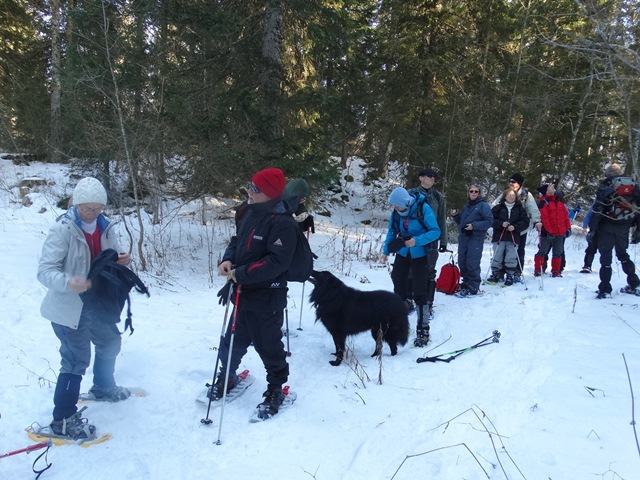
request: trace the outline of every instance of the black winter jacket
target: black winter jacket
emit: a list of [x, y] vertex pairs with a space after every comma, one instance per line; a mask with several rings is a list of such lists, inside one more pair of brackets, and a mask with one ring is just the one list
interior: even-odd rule
[[[519, 202], [515, 203], [512, 208], [510, 214], [503, 198], [499, 203], [492, 208], [493, 219], [493, 229], [492, 242], [507, 241], [512, 242], [512, 237], [508, 230], [503, 227], [505, 220], [515, 227], [513, 239], [519, 245], [521, 232], [527, 229], [529, 225], [529, 217], [523, 204]], [[502, 235], [502, 241], [500, 239]]]
[[288, 204], [282, 200], [276, 199], [264, 203], [250, 204], [238, 228], [237, 236], [233, 237], [223, 256], [222, 261], [231, 261], [234, 266], [237, 281], [242, 287], [238, 308], [244, 310], [275, 311], [285, 308], [287, 300], [286, 296], [287, 290], [286, 273], [291, 263], [297, 242], [298, 228]]

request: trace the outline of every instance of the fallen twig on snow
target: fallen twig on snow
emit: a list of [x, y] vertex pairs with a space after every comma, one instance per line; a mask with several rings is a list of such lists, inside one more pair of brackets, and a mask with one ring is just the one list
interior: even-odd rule
[[631, 424], [633, 429], [636, 445], [638, 453], [640, 457], [640, 445], [639, 441], [636, 427], [635, 414], [635, 406], [633, 390], [632, 384], [627, 363], [624, 353], [622, 355], [624, 361], [630, 388], [631, 394], [632, 419]]
[[[474, 430], [487, 433], [491, 442], [497, 463], [504, 474], [505, 478], [509, 478], [503, 465], [499, 457], [497, 448], [493, 436], [497, 437], [501, 445], [501, 450], [511, 461], [522, 477], [526, 480], [525, 476], [508, 452], [502, 440], [502, 436], [496, 431], [495, 426], [483, 410], [475, 405], [457, 415], [451, 419], [427, 431], [432, 431], [445, 425], [445, 432], [451, 423], [455, 420], [471, 411], [484, 428], [479, 429], [468, 423]], [[464, 442], [457, 444], [438, 448], [412, 455], [407, 455], [391, 478], [393, 480], [404, 464], [408, 459], [428, 454], [440, 450], [462, 446], [466, 448], [483, 471], [487, 478], [491, 478], [476, 456]], [[492, 427], [493, 431], [489, 431], [483, 420], [486, 419]], [[496, 468], [496, 465], [483, 457], [483, 459]], [[480, 411], [482, 415], [479, 415], [476, 409]]]

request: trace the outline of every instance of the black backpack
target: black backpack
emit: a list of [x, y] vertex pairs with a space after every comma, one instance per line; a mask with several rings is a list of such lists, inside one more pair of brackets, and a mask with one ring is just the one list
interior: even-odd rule
[[127, 302], [127, 317], [123, 334], [128, 328], [133, 334], [131, 306], [129, 293], [134, 286], [137, 292], [149, 295], [148, 289], [136, 274], [125, 266], [117, 263], [118, 253], [111, 248], [100, 252], [92, 262], [88, 277], [92, 284], [91, 288], [80, 295], [84, 303], [90, 306], [95, 315], [105, 322], [119, 323], [122, 310]]
[[297, 233], [295, 251], [290, 265], [286, 275], [286, 280], [292, 282], [305, 282], [311, 276], [313, 269], [313, 260], [318, 257], [312, 252], [308, 241], [300, 228], [296, 228]]

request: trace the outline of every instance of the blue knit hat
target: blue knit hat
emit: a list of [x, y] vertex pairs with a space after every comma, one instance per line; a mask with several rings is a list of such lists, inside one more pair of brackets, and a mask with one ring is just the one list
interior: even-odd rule
[[412, 206], [415, 202], [415, 198], [409, 194], [407, 190], [401, 187], [397, 187], [391, 193], [388, 200], [391, 205], [397, 206], [401, 208], [408, 208]]

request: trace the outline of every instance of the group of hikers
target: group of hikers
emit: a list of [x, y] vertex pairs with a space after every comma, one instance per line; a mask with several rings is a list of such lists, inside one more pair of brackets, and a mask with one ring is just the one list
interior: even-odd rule
[[[253, 345], [265, 366], [267, 387], [258, 406], [265, 418], [277, 414], [284, 398], [283, 385], [287, 382], [289, 371], [282, 335], [284, 311], [287, 304], [287, 274], [291, 267], [300, 231], [314, 230], [313, 219], [303, 204], [310, 191], [305, 180], [295, 179], [287, 183], [283, 171], [277, 168], [267, 168], [254, 174], [247, 186], [248, 200], [237, 209], [236, 232], [224, 252], [217, 271], [228, 281], [218, 295], [221, 303], [232, 302], [235, 314], [221, 340], [218, 359], [221, 367], [207, 395], [215, 401], [242, 382], [236, 372], [249, 346]], [[122, 252], [110, 221], [103, 213], [108, 201], [106, 189], [98, 179], [87, 177], [79, 181], [73, 193], [71, 205], [51, 229], [43, 245], [37, 278], [48, 289], [41, 307], [41, 315], [49, 321], [60, 344], [61, 367], [54, 394], [53, 419], [45, 431], [48, 435], [78, 441], [96, 438], [96, 429], [77, 408], [82, 378], [91, 363], [92, 343], [95, 347], [91, 393], [96, 400], [115, 402], [127, 399], [132, 393], [126, 388], [117, 385], [114, 376], [116, 358], [120, 350], [119, 315], [106, 314], [84, 295], [93, 286], [88, 276], [93, 260], [106, 249]], [[528, 232], [536, 232], [540, 235], [539, 249], [534, 259], [534, 276], [542, 275], [550, 252], [552, 277], [560, 277], [563, 267], [564, 239], [572, 233], [569, 214], [555, 185], [543, 184], [537, 190], [540, 195], [538, 200], [523, 186], [524, 178], [519, 172], [509, 178], [509, 185], [491, 206], [483, 200], [481, 186], [469, 184], [466, 204], [453, 216], [458, 229], [458, 260], [462, 281], [457, 296], [472, 297], [478, 294], [481, 283], [480, 261], [487, 231], [493, 227], [493, 254], [490, 280], [511, 285], [521, 280]], [[449, 251], [445, 198], [434, 186], [439, 174], [432, 167], [419, 171], [420, 184], [410, 191], [398, 186], [388, 198], [393, 207], [381, 259], [385, 263], [389, 255], [395, 254], [392, 277], [395, 292], [417, 313], [415, 346], [425, 346], [429, 339], [429, 323], [434, 317], [437, 254]], [[611, 265], [613, 249], [627, 275], [626, 292], [638, 294], [639, 279], [627, 252], [630, 225], [637, 221], [640, 192], [637, 183], [626, 181], [617, 163], [608, 167], [590, 212], [587, 255], [592, 259], [597, 245], [601, 263], [598, 299], [611, 294]], [[131, 260], [129, 253], [118, 253], [117, 264], [128, 265]], [[618, 195], [619, 188], [627, 193]]]
[[[563, 201], [564, 196], [554, 183], [543, 183], [536, 188], [538, 200], [525, 186], [522, 173], [514, 173], [502, 194], [490, 205], [483, 199], [481, 185], [469, 184], [467, 191], [467, 201], [453, 217], [458, 230], [458, 262], [461, 280], [456, 297], [472, 297], [478, 295], [482, 282], [480, 265], [487, 231], [492, 228], [492, 245], [491, 274], [484, 280], [488, 285], [504, 281], [504, 287], [521, 282], [528, 234], [534, 231], [538, 236], [538, 250], [534, 257], [534, 277], [540, 277], [546, 272], [550, 253], [550, 268], [553, 279], [561, 277], [565, 266], [564, 243], [572, 233], [570, 213]], [[433, 188], [438, 173], [431, 167], [419, 171], [420, 186], [410, 190], [400, 187], [394, 189], [388, 199], [393, 209], [388, 225], [381, 261], [386, 264], [389, 254], [396, 254], [391, 275], [395, 292], [405, 300], [410, 311], [417, 310], [415, 346], [425, 346], [429, 339], [429, 322], [434, 318], [433, 303], [436, 284], [436, 265], [439, 252], [447, 252], [447, 227], [444, 196]], [[606, 167], [605, 178], [599, 186], [592, 206], [587, 213], [588, 243], [582, 273], [590, 273], [595, 252], [599, 251], [601, 264], [597, 298], [605, 298], [612, 294], [611, 275], [612, 254], [614, 250], [627, 277], [627, 284], [621, 292], [640, 295], [640, 281], [627, 251], [630, 228], [636, 226], [632, 242], [640, 242], [640, 187], [631, 177], [623, 176], [621, 167], [615, 162]]]

